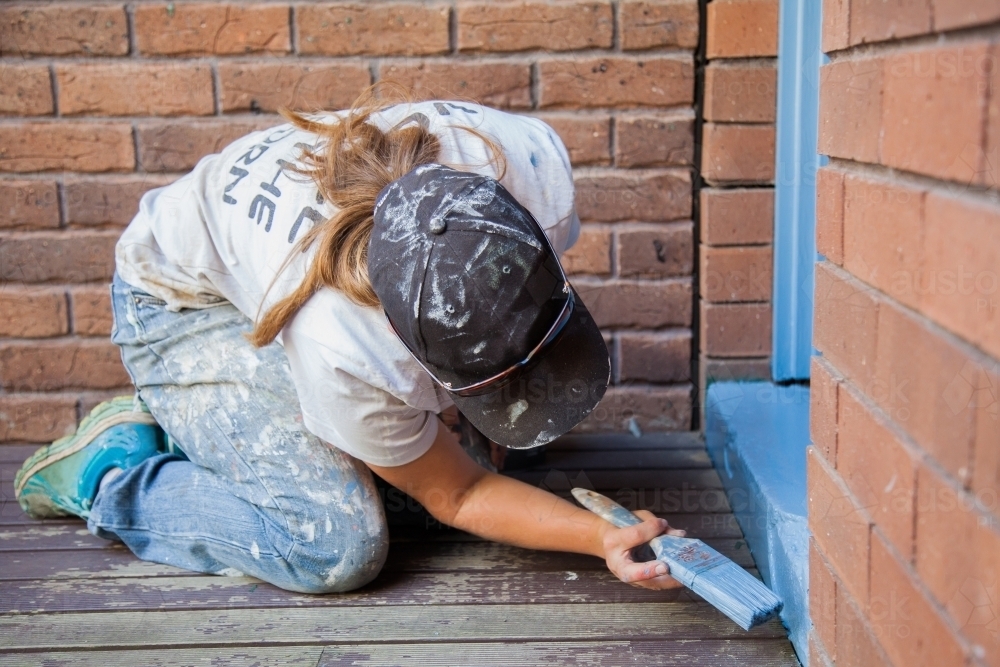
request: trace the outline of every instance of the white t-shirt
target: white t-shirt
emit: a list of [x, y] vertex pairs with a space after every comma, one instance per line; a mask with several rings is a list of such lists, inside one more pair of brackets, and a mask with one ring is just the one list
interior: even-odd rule
[[[193, 171], [170, 185], [147, 192], [141, 199], [139, 210], [115, 248], [118, 273], [124, 281], [166, 301], [168, 309], [203, 308], [227, 300], [254, 321], [301, 282], [312, 256], [311, 251], [294, 258], [275, 282], [275, 277], [297, 239], [314, 225], [331, 217], [336, 208], [322, 200], [313, 181], [282, 167], [299, 159], [302, 145], [316, 146], [319, 137], [286, 124], [248, 135], [200, 161]], [[312, 296], [278, 336], [289, 360], [306, 427], [319, 438], [364, 461], [381, 466], [401, 465], [417, 459], [431, 446], [439, 428], [435, 414], [452, 404], [450, 399], [416, 363], [392, 333], [380, 308], [358, 306], [337, 290], [324, 288]], [[574, 243], [580, 228], [574, 209], [572, 176], [567, 151], [554, 131], [541, 121], [463, 102], [428, 102], [394, 106], [372, 118], [384, 130], [413, 114], [422, 114], [441, 145], [440, 164], [497, 178], [498, 174], [483, 141], [460, 127], [473, 127], [502, 145], [508, 168], [500, 182], [532, 213], [560, 255]], [[339, 113], [318, 116], [332, 123]]]

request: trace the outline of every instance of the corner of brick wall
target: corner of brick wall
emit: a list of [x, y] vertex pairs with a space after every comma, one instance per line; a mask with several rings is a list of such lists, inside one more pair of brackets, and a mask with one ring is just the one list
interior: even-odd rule
[[714, 380], [770, 379], [772, 267], [778, 19], [778, 0], [712, 0], [707, 4], [702, 136], [700, 161], [703, 184], [699, 197], [699, 373], [701, 392]]
[[613, 359], [613, 384], [602, 404], [580, 430], [624, 430], [634, 423], [645, 430], [691, 428], [693, 283], [694, 50], [698, 43], [699, 13], [697, 0], [581, 0], [562, 2], [371, 2], [361, 11], [351, 2], [291, 3], [268, 0], [260, 3], [206, 2], [9, 2], [0, 7], [0, 212], [0, 443], [45, 442], [67, 433], [98, 400], [131, 390], [116, 349], [108, 340], [111, 324], [106, 286], [113, 272], [113, 246], [146, 190], [172, 181], [205, 156], [247, 132], [280, 123], [277, 107], [342, 108], [373, 81], [390, 79], [409, 85], [419, 97], [453, 96], [532, 115], [548, 121], [566, 142], [575, 170], [582, 235], [565, 262], [608, 340]]
[[819, 150], [832, 159], [817, 175], [817, 245], [823, 257], [816, 271], [814, 345], [823, 355], [813, 360], [811, 387], [812, 446], [808, 468], [812, 634], [810, 652], [819, 664], [1000, 666], [1000, 593], [1000, 199], [997, 176], [1000, 129], [999, 5], [994, 2], [939, 0], [916, 3], [875, 3], [864, 0], [824, 0], [823, 47], [831, 61], [821, 68]]

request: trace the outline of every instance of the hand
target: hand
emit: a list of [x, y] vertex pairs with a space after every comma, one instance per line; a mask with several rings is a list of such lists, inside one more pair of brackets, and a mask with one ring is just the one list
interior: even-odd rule
[[681, 537], [687, 534], [684, 530], [671, 529], [666, 520], [657, 518], [648, 511], [641, 510], [634, 513], [643, 519], [643, 523], [623, 528], [616, 528], [610, 525], [603, 537], [604, 553], [608, 569], [621, 580], [636, 587], [657, 590], [663, 590], [681, 587], [681, 583], [669, 576], [669, 569], [666, 564], [656, 560], [645, 562], [636, 562], [633, 558], [632, 549], [647, 543], [654, 538], [664, 533]]

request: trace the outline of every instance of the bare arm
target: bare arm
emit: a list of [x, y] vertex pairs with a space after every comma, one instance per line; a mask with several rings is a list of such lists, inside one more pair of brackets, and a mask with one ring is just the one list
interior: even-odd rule
[[[486, 471], [470, 459], [459, 444], [456, 435], [446, 428], [440, 428], [436, 440], [426, 454], [411, 463], [394, 467], [368, 466], [379, 476], [416, 499], [439, 521], [485, 538], [527, 548], [575, 552], [605, 558], [610, 570], [623, 581], [654, 589], [672, 588], [679, 585], [660, 562], [636, 563], [631, 559], [631, 549], [668, 530], [667, 523], [647, 512], [639, 514], [646, 520], [640, 525], [618, 529], [593, 514], [541, 489]], [[684, 534], [680, 531], [669, 531], [674, 534]]]

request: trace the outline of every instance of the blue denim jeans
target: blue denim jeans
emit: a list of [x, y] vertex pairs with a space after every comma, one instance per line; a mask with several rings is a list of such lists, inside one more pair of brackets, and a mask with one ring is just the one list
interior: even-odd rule
[[315, 593], [352, 590], [376, 577], [389, 549], [385, 513], [370, 472], [363, 463], [314, 437], [304, 428], [286, 356], [277, 343], [257, 350], [244, 336], [251, 330], [251, 322], [228, 302], [200, 310], [167, 311], [163, 302], [115, 278], [111, 289], [115, 324], [111, 340], [120, 346], [125, 367], [151, 413], [187, 457], [167, 453], [150, 459], [108, 482], [95, 499], [88, 526], [96, 536], [121, 540], [140, 558], [205, 573], [251, 575], [288, 590]]

